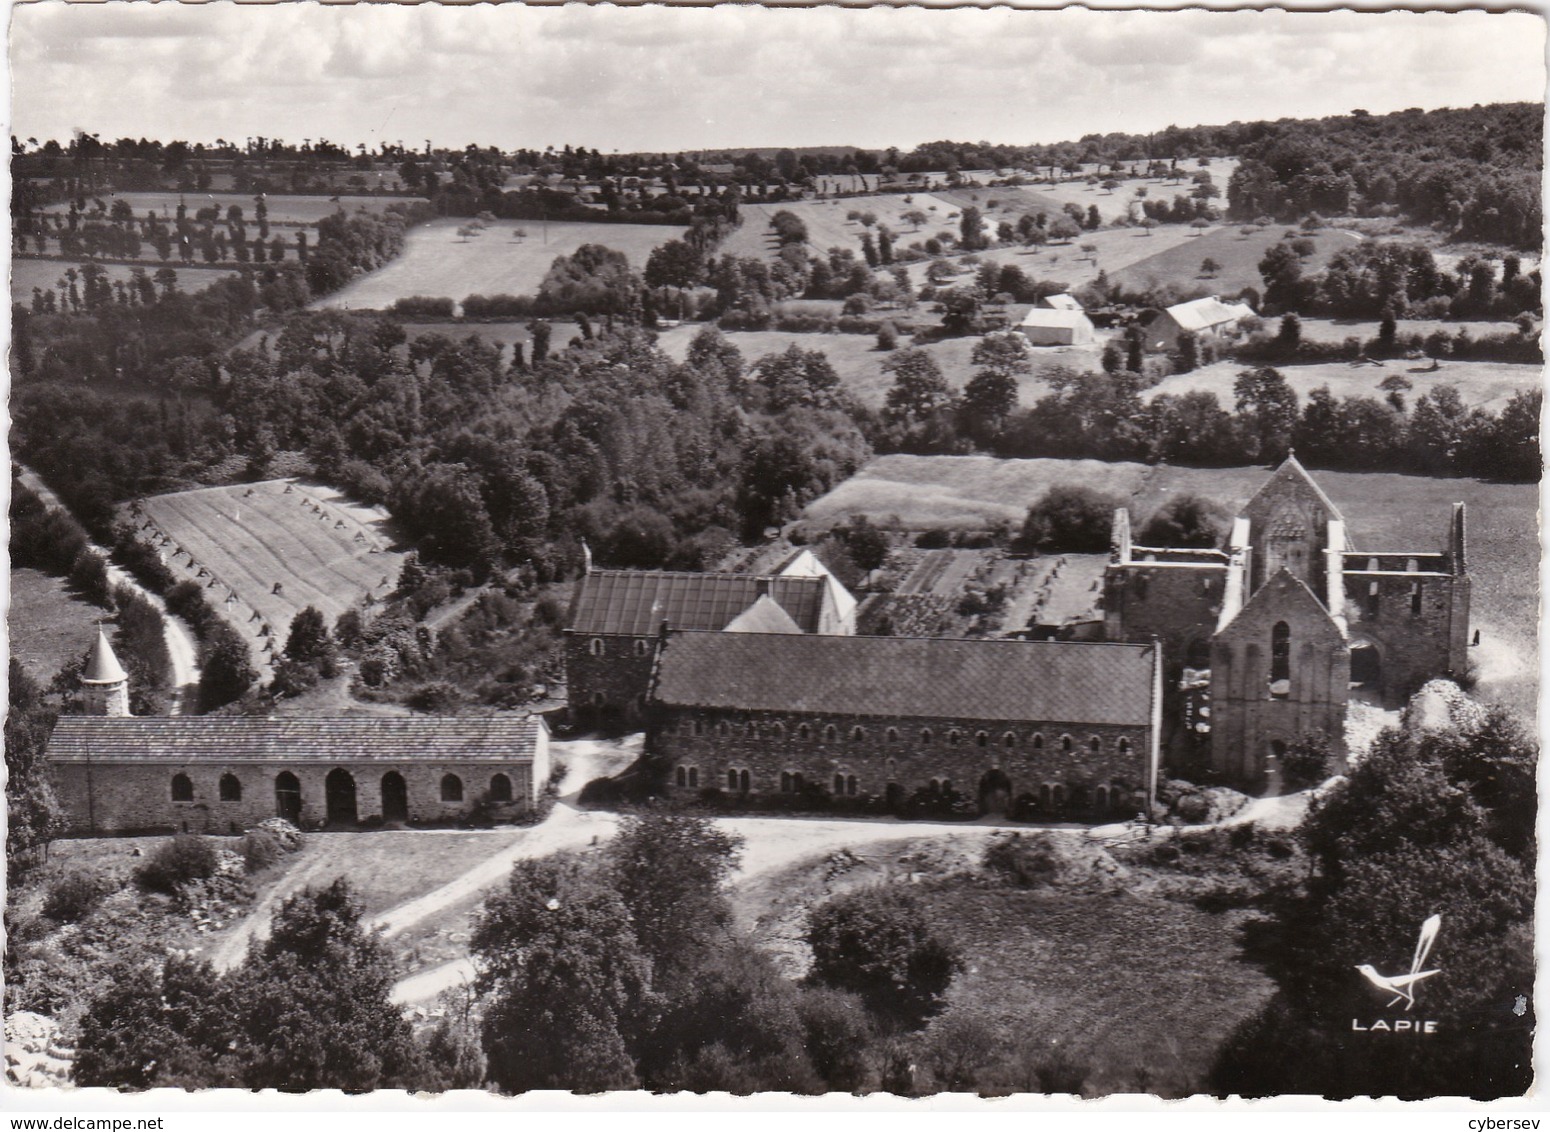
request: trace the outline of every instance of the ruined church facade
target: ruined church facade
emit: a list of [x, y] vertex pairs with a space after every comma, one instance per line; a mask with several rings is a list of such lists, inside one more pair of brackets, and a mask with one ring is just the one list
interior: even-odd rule
[[1160, 640], [1166, 655], [1170, 705], [1169, 754], [1181, 763], [1207, 758], [1213, 771], [1231, 781], [1260, 785], [1276, 777], [1280, 757], [1299, 738], [1323, 735], [1343, 768], [1345, 714], [1352, 697], [1394, 708], [1430, 678], [1462, 674], [1468, 663], [1470, 590], [1464, 504], [1455, 504], [1440, 549], [1357, 551], [1339, 509], [1290, 455], [1236, 517], [1224, 549], [1183, 550], [1136, 545], [1126, 509], [1118, 509], [1104, 585], [1105, 636], [1112, 641]]

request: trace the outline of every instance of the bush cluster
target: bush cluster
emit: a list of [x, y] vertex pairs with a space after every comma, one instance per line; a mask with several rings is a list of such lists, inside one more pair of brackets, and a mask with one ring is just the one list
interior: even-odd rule
[[136, 880], [144, 889], [173, 895], [184, 885], [209, 878], [215, 874], [218, 863], [217, 850], [208, 839], [197, 835], [179, 834], [160, 845], [136, 870]]

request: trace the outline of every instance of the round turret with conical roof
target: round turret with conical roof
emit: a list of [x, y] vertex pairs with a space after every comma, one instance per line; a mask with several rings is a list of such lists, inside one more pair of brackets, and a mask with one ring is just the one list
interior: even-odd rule
[[130, 715], [128, 693], [128, 675], [118, 660], [104, 632], [99, 626], [98, 637], [88, 657], [82, 679], [82, 686], [85, 715], [126, 717]]

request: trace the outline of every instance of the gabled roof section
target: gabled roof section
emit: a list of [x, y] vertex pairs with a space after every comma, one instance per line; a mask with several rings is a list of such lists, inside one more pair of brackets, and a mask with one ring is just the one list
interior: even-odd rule
[[1054, 295], [1047, 296], [1039, 301], [1038, 306], [1056, 310], [1083, 311], [1084, 307], [1077, 298], [1068, 292]]
[[1262, 498], [1283, 491], [1290, 485], [1294, 490], [1310, 492], [1327, 512], [1330, 519], [1345, 521], [1339, 510], [1295, 457], [1290, 450], [1284, 461], [1254, 495], [1245, 506], [1244, 513], [1249, 513]]
[[1253, 309], [1244, 303], [1227, 303], [1213, 296], [1182, 303], [1166, 308], [1166, 312], [1184, 330], [1195, 331], [1206, 330], [1255, 315]]
[[1091, 323], [1082, 309], [1058, 308], [1054, 309], [1037, 307], [1032, 307], [1020, 322], [1020, 326], [1046, 328], [1075, 328]]
[[824, 578], [795, 576], [764, 577], [752, 575], [650, 571], [592, 571], [579, 582], [572, 605], [570, 629], [585, 634], [646, 636], [658, 633], [664, 620], [671, 628], [691, 630], [723, 630], [766, 591], [804, 634], [818, 631], [826, 586]]
[[734, 633], [757, 633], [800, 634], [801, 630], [786, 611], [767, 594], [758, 596], [755, 602], [726, 625], [724, 631]]
[[1237, 630], [1256, 632], [1259, 626], [1269, 621], [1286, 620], [1301, 611], [1314, 617], [1316, 622], [1327, 626], [1330, 640], [1345, 640], [1347, 636], [1345, 629], [1307, 585], [1283, 566], [1252, 595], [1231, 621], [1217, 630], [1218, 636], [1231, 638]]
[[948, 718], [992, 722], [1039, 722], [1143, 727], [1151, 721], [1154, 645], [1042, 641], [826, 636], [795, 636], [686, 632], [671, 634], [661, 653], [653, 699], [666, 706], [901, 718]]
[[124, 682], [129, 678], [118, 660], [103, 630], [99, 627], [98, 636], [91, 649], [82, 677], [83, 682], [93, 684], [108, 684]]
[[47, 758], [54, 763], [322, 762], [345, 764], [367, 762], [521, 762], [533, 759], [545, 724], [538, 717], [372, 717], [368, 716], [267, 719], [232, 717], [129, 717], [61, 716], [49, 741]]

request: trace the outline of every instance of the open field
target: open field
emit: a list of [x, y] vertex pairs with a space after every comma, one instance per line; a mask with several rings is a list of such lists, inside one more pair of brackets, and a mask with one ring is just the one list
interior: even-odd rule
[[[868, 405], [880, 407], [894, 379], [881, 368], [891, 355], [877, 349], [875, 335], [851, 334], [819, 334], [772, 331], [725, 332], [725, 337], [738, 348], [749, 365], [763, 357], [782, 352], [793, 344], [804, 350], [818, 350], [825, 354], [846, 388]], [[1026, 406], [1049, 391], [1047, 384], [1037, 375], [1041, 366], [1058, 364], [1081, 368], [1097, 368], [1101, 347], [1043, 347], [1033, 350], [1034, 373], [1018, 379], [1021, 402]], [[979, 336], [938, 340], [921, 347], [934, 358], [952, 388], [961, 389], [973, 375], [972, 351], [980, 340]], [[659, 346], [674, 360], [682, 361], [700, 325], [687, 325], [660, 333]]]
[[166, 537], [161, 546], [168, 563], [180, 576], [207, 585], [207, 597], [249, 641], [258, 664], [267, 663], [266, 643], [272, 639], [275, 652], [283, 647], [293, 616], [308, 605], [319, 608], [330, 622], [369, 595], [382, 597], [396, 586], [403, 555], [393, 550], [385, 512], [347, 501], [333, 489], [275, 479], [257, 484], [210, 488], [151, 497], [143, 500], [142, 538]]
[[[1030, 278], [1062, 282], [1070, 289], [1092, 282], [1101, 270], [1112, 276], [1124, 268], [1170, 249], [1195, 242], [1198, 238], [1195, 230], [1185, 225], [1168, 224], [1148, 231], [1137, 227], [1102, 229], [1083, 233], [1071, 242], [1050, 244], [1041, 248], [1017, 246], [994, 248], [976, 254], [977, 261], [1018, 265]], [[926, 284], [929, 261], [921, 261], [908, 266], [912, 282], [918, 287]], [[964, 262], [966, 255], [945, 257], [959, 266], [967, 280], [977, 269], [977, 265]], [[1081, 248], [1088, 243], [1095, 248], [1091, 256]]]
[[[1426, 336], [1438, 331], [1454, 336], [1462, 329], [1477, 339], [1488, 336], [1519, 333], [1517, 327], [1513, 322], [1499, 321], [1402, 319], [1396, 321], [1396, 331], [1399, 336], [1418, 335]], [[1305, 340], [1341, 342], [1350, 337], [1357, 337], [1365, 342], [1378, 336], [1381, 327], [1378, 320], [1303, 318], [1301, 322], [1301, 333]]]
[[[180, 201], [186, 205], [190, 217], [201, 208], [218, 207], [223, 222], [227, 211], [233, 205], [240, 207], [250, 228], [256, 224], [255, 194], [224, 193], [124, 192], [88, 197], [88, 208], [94, 199], [100, 199], [111, 208], [115, 200], [127, 200], [137, 219], [143, 219], [151, 211], [164, 218], [174, 218]], [[354, 211], [358, 209], [381, 213], [391, 204], [408, 202], [413, 198], [341, 195], [337, 197], [319, 195], [307, 196], [271, 195], [265, 198], [270, 222], [276, 224], [310, 225], [339, 210]], [[57, 202], [45, 207], [42, 211], [68, 213], [69, 202]]]
[[[11, 263], [11, 301], [31, 305], [33, 288], [55, 289], [67, 270], [73, 268], [79, 272], [81, 262], [26, 258], [12, 258]], [[197, 291], [224, 277], [236, 274], [235, 269], [214, 267], [185, 267], [172, 263], [147, 261], [141, 266], [150, 278], [163, 266], [171, 266], [176, 271], [178, 288], [186, 292]], [[129, 281], [135, 268], [124, 264], [101, 264], [103, 271], [110, 281]]]
[[94, 641], [99, 620], [106, 616], [104, 611], [76, 596], [65, 581], [34, 569], [14, 568], [10, 572], [10, 602], [6, 617], [6, 627], [11, 655], [17, 658], [34, 678], [46, 684], [66, 664], [83, 656]]
[[[1391, 375], [1408, 379], [1413, 387], [1404, 394], [1408, 407], [1432, 389], [1445, 384], [1454, 386], [1465, 404], [1498, 412], [1516, 392], [1539, 388], [1544, 373], [1539, 366], [1481, 361], [1448, 361], [1432, 373], [1428, 364], [1400, 359], [1376, 365], [1354, 366], [1346, 362], [1276, 366], [1303, 403], [1311, 391], [1326, 385], [1336, 397], [1363, 396], [1383, 401], [1387, 394], [1379, 384]], [[1234, 403], [1233, 385], [1237, 375], [1249, 366], [1228, 361], [1169, 377], [1142, 393], [1143, 400], [1150, 400], [1160, 394], [1176, 395], [1197, 391], [1214, 392], [1222, 406], [1230, 410]]]
[[[808, 229], [809, 254], [824, 254], [832, 247], [848, 248], [860, 255], [862, 233], [867, 230], [860, 222], [845, 219], [850, 211], [875, 213], [878, 223], [892, 230], [898, 248], [927, 238], [944, 229], [957, 235], [959, 207], [936, 195], [922, 192], [832, 199], [740, 204], [741, 225], [719, 247], [718, 254], [774, 259], [780, 247], [768, 222], [775, 213], [788, 210], [801, 219]], [[926, 213], [929, 219], [924, 227], [918, 229], [902, 219], [904, 213], [916, 210]]]
[[[1255, 1014], [1274, 993], [1274, 982], [1241, 953], [1234, 917], [1203, 912], [1181, 902], [1135, 896], [1067, 895], [939, 881], [923, 887], [920, 895], [939, 932], [960, 947], [966, 967], [948, 990], [946, 1011], [935, 1027], [961, 1011], [992, 1027], [1000, 1040], [996, 1045], [1010, 1056], [1035, 1044], [1060, 1051], [1087, 1067], [1087, 1089], [1093, 1093], [1162, 1091], [1175, 1094], [1199, 1088], [1220, 1047], [1238, 1024]], [[1037, 1092], [1037, 1081], [1021, 1085]]]
[[[1537, 625], [1539, 562], [1537, 485], [1373, 473], [1314, 471], [1315, 478], [1343, 513], [1356, 548], [1376, 551], [1435, 550], [1444, 545], [1451, 504], [1461, 500], [1469, 505], [1470, 572], [1473, 579], [1471, 623], [1482, 631], [1482, 647], [1474, 654], [1482, 693], [1531, 717], [1537, 702]], [[999, 460], [989, 457], [922, 457], [895, 455], [875, 459], [834, 490], [808, 506], [803, 518], [816, 523], [833, 523], [861, 513], [883, 523], [896, 515], [904, 529], [985, 527], [999, 521], [1020, 522], [1027, 508], [1052, 485], [1079, 484], [1126, 501], [1136, 522], [1143, 523], [1172, 493], [1199, 493], [1234, 514], [1263, 483], [1269, 471], [1255, 467], [1204, 469], [1078, 460]]]
[[[1236, 225], [1223, 225], [1117, 271], [1110, 269], [1111, 278], [1129, 288], [1137, 289], [1173, 284], [1184, 287], [1207, 286], [1216, 294], [1235, 295], [1246, 287], [1264, 288], [1258, 265], [1270, 247], [1281, 241], [1288, 228], [1282, 225], [1268, 227], [1245, 236]], [[1304, 275], [1311, 275], [1322, 269], [1334, 255], [1355, 245], [1361, 239], [1356, 233], [1327, 228], [1309, 236], [1316, 248], [1314, 254], [1303, 261]], [[1212, 277], [1202, 276], [1201, 265], [1206, 258], [1214, 259], [1220, 268]]]
[[[398, 299], [413, 296], [450, 297], [459, 303], [469, 295], [534, 295], [556, 257], [574, 253], [582, 244], [599, 244], [624, 253], [636, 270], [642, 269], [652, 248], [682, 235], [684, 230], [674, 226], [555, 221], [496, 221], [479, 236], [461, 240], [456, 233], [467, 220], [441, 219], [417, 226], [408, 233], [403, 254], [382, 268], [362, 277], [314, 304], [317, 309], [387, 309]], [[528, 234], [520, 240], [513, 234], [520, 228]]]

